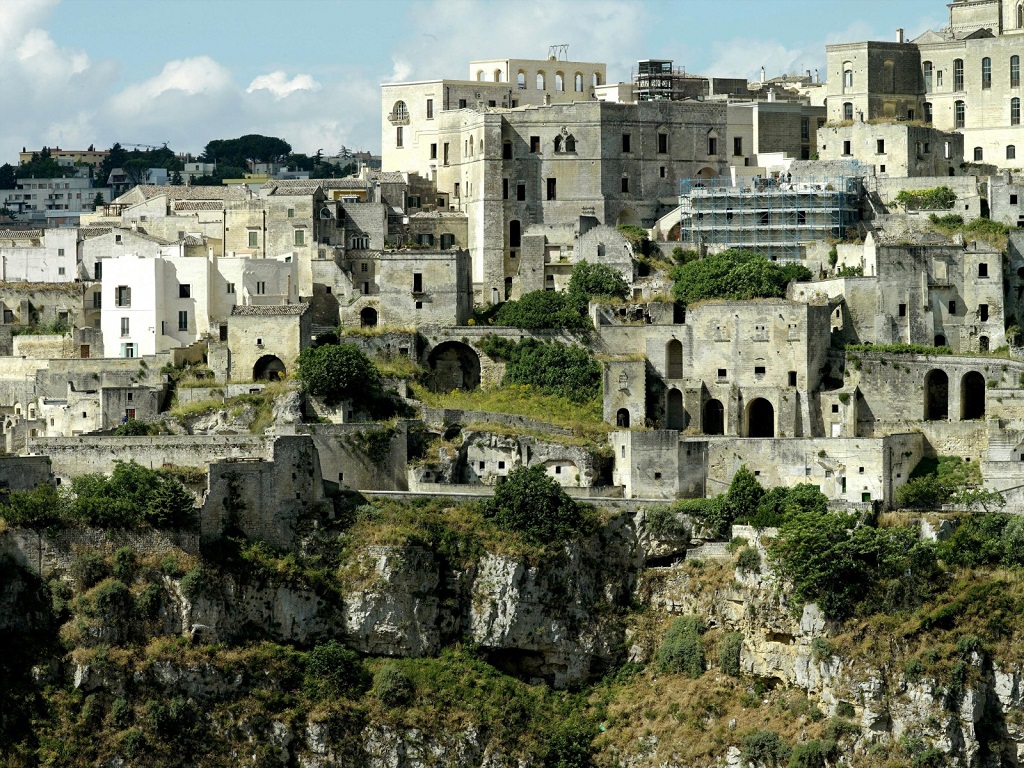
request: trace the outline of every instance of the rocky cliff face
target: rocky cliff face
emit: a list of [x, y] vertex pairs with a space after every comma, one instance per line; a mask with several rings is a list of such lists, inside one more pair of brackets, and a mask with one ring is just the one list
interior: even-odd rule
[[[199, 587], [180, 572], [127, 581], [138, 606], [145, 582], [160, 592], [159, 606], [142, 629], [104, 633], [100, 598], [74, 584], [72, 570], [43, 574], [75, 591], [64, 632], [79, 648], [40, 665], [17, 685], [63, 688], [52, 707], [51, 727], [84, 738], [73, 723], [95, 701], [95, 729], [113, 734], [87, 755], [94, 765], [119, 766], [142, 764], [133, 744], [159, 743], [161, 702], [194, 715], [169, 722], [188, 723], [201, 758], [166, 757], [165, 765], [297, 765], [307, 768], [359, 765], [374, 768], [452, 767], [523, 768], [550, 764], [543, 747], [524, 746], [522, 730], [539, 728], [523, 714], [524, 701], [545, 700], [553, 713], [568, 700], [537, 685], [579, 688], [626, 661], [648, 669], [573, 701], [607, 727], [596, 741], [596, 765], [662, 768], [700, 764], [744, 765], [735, 717], [719, 706], [687, 722], [668, 691], [653, 697], [651, 705], [633, 703], [664, 685], [652, 662], [666, 621], [681, 613], [700, 617], [712, 648], [724, 632], [741, 633], [740, 679], [727, 678], [712, 670], [691, 684], [698, 697], [731, 689], [751, 713], [778, 711], [781, 694], [797, 692], [809, 703], [793, 738], [808, 740], [821, 716], [849, 723], [835, 765], [887, 765], [912, 743], [932, 756], [920, 766], [1013, 766], [1024, 764], [1024, 668], [966, 643], [957, 677], [912, 665], [912, 640], [892, 633], [868, 637], [878, 627], [831, 628], [813, 605], [796, 614], [766, 567], [747, 573], [734, 568], [732, 557], [700, 567], [687, 563], [689, 524], [675, 527], [677, 539], [655, 536], [642, 514], [613, 516], [592, 536], [544, 558], [490, 550], [459, 563], [433, 542], [352, 543], [336, 583], [265, 567], [220, 568], [208, 561]], [[418, 698], [388, 705], [377, 681], [363, 699], [301, 705], [301, 650], [334, 638], [363, 655], [375, 671], [407, 658]], [[46, 626], [45, 588], [25, 569], [8, 566], [0, 590], [0, 640], [12, 644]], [[449, 648], [474, 648], [475, 662], [458, 661], [461, 676], [478, 681], [446, 705], [437, 680], [453, 675]], [[698, 738], [701, 731], [726, 734], [710, 762], [687, 762], [680, 738]], [[473, 698], [489, 685], [512, 686], [495, 695], [497, 716]], [[658, 563], [682, 558], [675, 567], [645, 568], [648, 557]], [[559, 715], [550, 714], [550, 729], [560, 727]]]

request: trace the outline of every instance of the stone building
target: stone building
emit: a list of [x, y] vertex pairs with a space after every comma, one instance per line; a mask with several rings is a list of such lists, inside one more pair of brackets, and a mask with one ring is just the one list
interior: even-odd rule
[[1011, 227], [1024, 228], [1024, 176], [1007, 171], [1000, 175], [989, 177], [988, 201], [990, 209], [990, 217]]
[[896, 177], [940, 177], [961, 175], [964, 158], [964, 137], [961, 133], [943, 131], [930, 126], [911, 125], [904, 123], [871, 123], [855, 120], [851, 123], [821, 127], [817, 133], [817, 152], [821, 161], [856, 160], [865, 174]]
[[921, 121], [942, 130], [963, 133], [967, 161], [990, 163], [1003, 168], [1019, 167], [1018, 152], [1024, 151], [1024, 125], [1021, 121], [1021, 58], [1024, 53], [1024, 10], [1018, 0], [962, 0], [948, 4], [950, 23], [943, 31], [928, 31], [908, 43], [899, 29], [896, 42], [862, 42], [827, 46], [828, 76], [828, 117], [833, 123], [858, 118]]
[[[310, 304], [297, 304], [272, 306], [252, 305], [234, 307], [228, 320], [226, 370], [217, 371], [220, 379], [248, 380], [279, 379], [294, 371], [296, 361], [300, 352], [311, 344], [312, 334]], [[215, 368], [211, 349], [211, 368]]]

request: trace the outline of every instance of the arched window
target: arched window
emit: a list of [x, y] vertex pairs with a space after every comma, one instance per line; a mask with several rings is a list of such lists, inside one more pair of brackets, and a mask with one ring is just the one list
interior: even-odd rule
[[524, 71], [520, 70], [517, 76], [517, 85], [520, 90], [526, 90], [526, 75]]
[[854, 80], [852, 63], [848, 61], [843, 63], [843, 87], [845, 92], [853, 88]]
[[991, 58], [985, 56], [982, 60], [981, 70], [982, 68], [982, 89], [990, 89], [992, 84]]
[[843, 120], [853, 120], [853, 104], [850, 102], [845, 102], [843, 105]]
[[981, 162], [983, 159], [983, 147], [975, 147], [973, 153], [973, 158], [975, 162]]
[[964, 128], [965, 124], [965, 101], [956, 101], [954, 105], [954, 128]]
[[538, 72], [536, 78], [536, 90], [545, 90], [545, 76], [544, 72]]
[[1016, 150], [1015, 145], [1007, 145], [1006, 150], [1006, 159], [1016, 159]]
[[484, 71], [480, 69], [477, 73], [477, 78], [476, 76], [477, 81], [484, 81], [484, 76], [485, 78]]
[[562, 92], [565, 90], [564, 85], [564, 74], [561, 72], [556, 72], [555, 77], [555, 90], [558, 92]]
[[494, 71], [494, 82], [501, 82], [502, 78], [502, 72], [499, 68]]
[[557, 153], [561, 151], [562, 147], [562, 138], [560, 135], [556, 135], [554, 139], [554, 151]]
[[1013, 97], [1010, 102], [1010, 124], [1015, 126], [1021, 124], [1021, 99], [1018, 97]]
[[616, 418], [616, 426], [620, 428], [629, 428], [630, 424], [630, 414], [627, 408], [622, 408], [617, 411]]
[[600, 73], [596, 72], [593, 75], [593, 83], [594, 87], [598, 87], [598, 86], [602, 85]]
[[953, 90], [959, 92], [964, 90], [964, 63], [962, 59], [955, 59], [953, 65], [954, 79]]
[[1020, 55], [1015, 55], [1010, 57], [1010, 87], [1015, 88], [1020, 86]]
[[470, 135], [468, 142], [468, 155], [473, 157], [474, 151], [474, 137]]
[[929, 124], [933, 122], [933, 106], [931, 102], [924, 102], [924, 121]]
[[570, 133], [565, 139], [565, 152], [576, 152], [576, 141], [574, 137]]
[[1016, 11], [1016, 22], [1017, 28], [1024, 28], [1024, 3], [1018, 5]]
[[932, 92], [933, 86], [933, 64], [929, 61], [925, 61], [923, 64], [924, 79], [925, 91], [929, 93]]
[[409, 114], [407, 106], [404, 101], [398, 101], [393, 105], [392, 115], [392, 119], [396, 121], [409, 120]]
[[575, 92], [583, 93], [583, 75], [577, 71], [574, 78], [574, 88]]

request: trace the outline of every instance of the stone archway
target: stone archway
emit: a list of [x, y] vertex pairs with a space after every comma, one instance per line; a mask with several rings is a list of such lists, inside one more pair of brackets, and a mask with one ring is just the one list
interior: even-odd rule
[[985, 399], [986, 395], [986, 384], [983, 374], [972, 370], [963, 376], [960, 387], [960, 395], [961, 403], [960, 416], [961, 420], [983, 419], [985, 415], [986, 405]]
[[771, 402], [763, 398], [756, 398], [748, 405], [746, 414], [747, 430], [747, 436], [754, 438], [773, 438], [775, 434], [775, 420], [774, 407]]
[[620, 408], [616, 414], [616, 426], [620, 428], [630, 428], [630, 415], [629, 410], [625, 408]]
[[705, 166], [698, 171], [696, 175], [697, 179], [709, 179], [716, 178], [718, 175], [717, 171], [713, 168]]
[[471, 390], [479, 387], [481, 378], [481, 367], [479, 357], [475, 350], [467, 344], [454, 341], [446, 341], [433, 348], [428, 356], [428, 365], [431, 370], [430, 386], [433, 391], [445, 392], [458, 389]]
[[619, 214], [616, 221], [616, 226], [631, 226], [642, 227], [642, 221], [638, 213], [633, 208], [624, 208]]
[[948, 376], [943, 370], [932, 370], [925, 376], [924, 391], [925, 398], [924, 409], [924, 419], [930, 421], [943, 421], [949, 418], [948, 392]]
[[285, 378], [286, 374], [286, 368], [283, 362], [277, 357], [273, 355], [264, 355], [258, 359], [253, 368], [253, 380], [256, 381], [264, 380], [269, 381], [276, 381]]
[[360, 323], [361, 327], [375, 327], [378, 323], [378, 313], [376, 309], [368, 306], [363, 308], [360, 312]]
[[682, 393], [679, 389], [673, 388], [668, 391], [667, 400], [667, 429], [682, 430], [686, 428], [686, 414], [683, 402], [683, 397]]
[[666, 366], [667, 378], [672, 379], [679, 379], [683, 378], [683, 350], [681, 342], [676, 339], [671, 339], [666, 346]]
[[724, 407], [721, 401], [717, 399], [711, 399], [706, 402], [703, 407], [702, 430], [705, 435], [724, 435]]

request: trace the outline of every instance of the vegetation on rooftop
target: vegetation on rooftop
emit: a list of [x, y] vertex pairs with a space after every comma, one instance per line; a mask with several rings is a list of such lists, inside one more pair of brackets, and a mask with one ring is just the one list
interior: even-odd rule
[[503, 385], [527, 385], [544, 394], [560, 396], [576, 403], [584, 403], [599, 397], [601, 382], [601, 366], [587, 347], [567, 345], [556, 341], [544, 342], [529, 338], [517, 342], [503, 337], [488, 335], [481, 340], [480, 347], [490, 357], [504, 360], [506, 364]]
[[948, 210], [952, 209], [957, 199], [956, 193], [948, 187], [943, 186], [919, 190], [901, 190], [894, 199], [895, 203], [907, 211], [932, 210]]
[[697, 260], [675, 265], [668, 274], [674, 282], [672, 290], [676, 300], [685, 305], [690, 305], [707, 299], [746, 300], [761, 298], [780, 298], [785, 296], [788, 283], [796, 281], [809, 281], [812, 276], [809, 270], [801, 264], [792, 263], [782, 264], [771, 262], [759, 254], [741, 249], [731, 249]]

